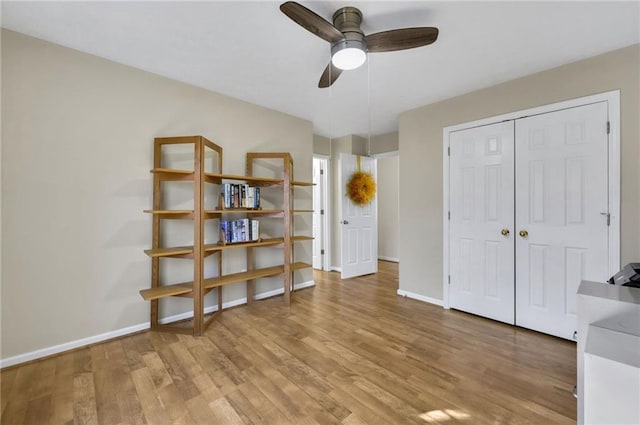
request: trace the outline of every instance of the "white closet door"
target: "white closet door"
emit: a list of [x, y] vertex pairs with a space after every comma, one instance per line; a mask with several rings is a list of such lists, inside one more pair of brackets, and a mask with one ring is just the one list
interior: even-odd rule
[[[341, 253], [342, 267], [341, 278], [344, 279], [377, 272], [377, 243], [377, 195], [368, 205], [360, 206], [354, 203], [346, 194], [347, 183], [354, 172], [358, 170], [358, 156], [340, 153], [342, 200], [342, 232]], [[360, 169], [371, 174], [377, 182], [377, 167], [375, 158], [365, 157], [360, 157]]]
[[514, 128], [513, 121], [509, 121], [455, 132], [450, 135], [450, 271], [451, 279], [449, 293], [451, 307], [508, 323], [514, 324], [514, 214], [513, 210], [514, 176], [513, 146]]
[[607, 104], [603, 102], [520, 119], [516, 123], [516, 296], [516, 325], [570, 339], [576, 328], [576, 294], [580, 279], [606, 282], [608, 257], [607, 198]]

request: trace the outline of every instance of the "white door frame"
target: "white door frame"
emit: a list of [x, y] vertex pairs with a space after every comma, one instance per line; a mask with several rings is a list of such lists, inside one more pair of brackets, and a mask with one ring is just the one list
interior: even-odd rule
[[[370, 157], [377, 159], [385, 158], [398, 157], [399, 160], [399, 150], [391, 151], [375, 154], [371, 154]], [[380, 256], [380, 252], [378, 250], [378, 259], [386, 261], [399, 262], [400, 260], [399, 258], [395, 258], [383, 257]], [[398, 201], [398, 205], [396, 205], [398, 219], [400, 216], [400, 208]], [[398, 175], [396, 176], [399, 187], [399, 167], [398, 168]], [[377, 225], [380, 226], [379, 216]], [[380, 232], [378, 232], [378, 239], [380, 236]], [[399, 190], [398, 186], [397, 190]], [[399, 221], [398, 224], [399, 227]]]
[[331, 247], [331, 233], [330, 228], [331, 218], [331, 201], [329, 187], [330, 165], [331, 161], [329, 156], [317, 154], [313, 154], [312, 157], [322, 160], [323, 164], [323, 174], [321, 180], [321, 188], [323, 201], [324, 215], [322, 215], [322, 236], [321, 246], [324, 251], [324, 255], [322, 259], [322, 271], [330, 271]]
[[620, 90], [611, 91], [541, 106], [447, 127], [443, 128], [443, 308], [450, 309], [449, 294], [449, 278], [450, 274], [449, 261], [449, 222], [448, 217], [450, 209], [449, 200], [449, 136], [451, 132], [508, 120], [514, 120], [528, 116], [542, 114], [564, 109], [600, 102], [606, 101], [608, 108], [608, 120], [610, 124], [610, 131], [608, 139], [608, 184], [609, 198], [608, 205], [610, 216], [608, 247], [609, 256], [608, 263], [609, 274], [612, 275], [620, 270]]

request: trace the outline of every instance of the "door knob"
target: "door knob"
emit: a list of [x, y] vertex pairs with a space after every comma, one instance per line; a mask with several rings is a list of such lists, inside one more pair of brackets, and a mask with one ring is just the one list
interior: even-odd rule
[[341, 224], [345, 224], [346, 225], [350, 223], [346, 220], [345, 220], [340, 222]]
[[528, 232], [525, 230], [521, 230], [519, 233], [519, 235], [523, 238], [529, 237], [528, 236]]
[[510, 233], [511, 232], [507, 229], [505, 228], [501, 230], [501, 234], [504, 236], [508, 236]]

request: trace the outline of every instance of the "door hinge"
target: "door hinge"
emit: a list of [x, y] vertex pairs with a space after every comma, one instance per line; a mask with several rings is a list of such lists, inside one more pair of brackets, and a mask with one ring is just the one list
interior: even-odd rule
[[452, 276], [448, 275], [448, 283], [450, 286], [451, 282], [451, 277]]
[[452, 219], [451, 218], [451, 213], [452, 212], [448, 211], [448, 220]]
[[320, 212], [321, 215], [324, 215], [324, 209], [321, 209]]
[[450, 147], [447, 147], [447, 155], [450, 156], [451, 152], [450, 151]]
[[604, 212], [599, 214], [606, 216], [606, 220], [607, 226], [610, 226], [611, 218], [611, 214], [607, 212]]
[[606, 132], [608, 134], [610, 134], [611, 127], [610, 125], [610, 121], [607, 121]]
[[324, 249], [321, 249], [321, 255], [324, 255], [325, 254]]
[[322, 169], [320, 169], [320, 175], [323, 175], [324, 174], [324, 170]]

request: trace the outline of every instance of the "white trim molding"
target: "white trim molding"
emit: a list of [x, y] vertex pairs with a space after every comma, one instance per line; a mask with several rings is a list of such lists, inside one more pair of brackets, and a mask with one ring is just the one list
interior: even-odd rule
[[602, 93], [536, 107], [443, 128], [443, 274], [442, 278], [443, 290], [443, 308], [450, 309], [449, 292], [449, 278], [450, 273], [449, 262], [449, 226], [448, 213], [450, 209], [449, 189], [449, 158], [448, 153], [450, 133], [457, 131], [496, 123], [509, 120], [515, 120], [528, 116], [536, 115], [602, 102], [607, 102], [610, 131], [608, 139], [608, 185], [609, 197], [608, 206], [610, 217], [608, 248], [609, 255], [608, 262], [609, 275], [613, 275], [619, 270], [620, 266], [620, 89]]
[[399, 151], [397, 150], [393, 151], [391, 151], [374, 154], [369, 155], [370, 157], [375, 158], [377, 159], [382, 158], [392, 157], [399, 156]]
[[[146, 330], [150, 328], [150, 321], [136, 325], [119, 329], [61, 344], [2, 359], [0, 359], [0, 369], [39, 359], [83, 347]], [[167, 323], [176, 321], [189, 319], [193, 317], [193, 312], [187, 312], [160, 319], [160, 323]], [[258, 300], [279, 295], [284, 293], [284, 288], [274, 290], [256, 294], [255, 299]], [[223, 303], [223, 310], [235, 306], [246, 304], [246, 297]], [[308, 281], [299, 283], [294, 285], [294, 289], [297, 290], [315, 286], [315, 281]], [[209, 314], [217, 311], [217, 305], [205, 308], [205, 314]]]
[[442, 307], [443, 305], [443, 300], [441, 300], [425, 296], [411, 292], [398, 289], [397, 291], [397, 295], [413, 299], [432, 304]]
[[331, 182], [330, 178], [331, 174], [331, 158], [328, 156], [317, 154], [313, 154], [313, 159], [317, 159], [321, 161], [323, 173], [321, 180], [321, 187], [324, 212], [326, 212], [321, 216], [322, 224], [322, 245], [321, 249], [324, 249], [324, 254], [321, 261], [322, 270], [331, 272], [330, 261], [332, 253], [331, 251], [332, 241], [331, 237], [332, 233], [330, 223], [332, 223], [331, 219], [332, 213], [331, 199], [330, 192]]
[[399, 263], [399, 258], [383, 256], [380, 256], [379, 254], [378, 259], [381, 260], [386, 261]]

